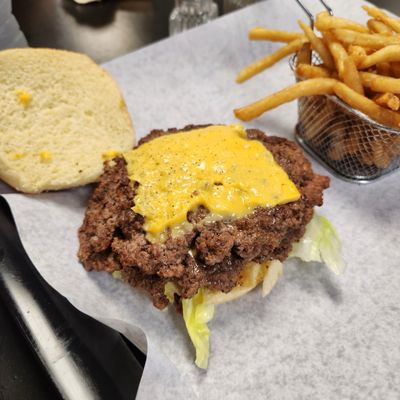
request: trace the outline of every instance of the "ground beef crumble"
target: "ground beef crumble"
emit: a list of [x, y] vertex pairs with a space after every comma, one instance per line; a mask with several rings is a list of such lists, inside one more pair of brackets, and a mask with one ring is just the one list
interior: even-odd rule
[[[151, 295], [154, 305], [159, 308], [163, 308], [169, 303], [164, 294], [164, 284], [169, 281], [180, 285], [184, 299], [192, 297], [200, 287], [205, 287], [229, 292], [237, 283], [244, 265], [251, 260], [258, 262], [277, 259], [283, 261], [291, 250], [291, 244], [300, 239], [313, 214], [313, 207], [322, 205], [322, 193], [329, 185], [329, 178], [314, 174], [310, 164], [296, 144], [284, 138], [266, 136], [263, 132], [255, 129], [248, 129], [248, 138], [261, 141], [286, 172], [302, 194], [298, 201], [270, 208], [257, 208], [251, 215], [231, 221], [219, 221], [211, 223], [201, 223], [209, 211], [202, 207], [188, 213], [187, 220], [193, 224], [193, 231], [183, 236], [167, 239], [165, 243], [151, 243], [146, 239], [143, 227], [143, 217], [131, 210], [137, 186], [129, 180], [124, 159], [120, 157], [105, 163], [105, 170], [89, 202], [83, 224], [79, 231], [80, 248], [78, 254], [80, 260], [88, 271], [92, 270], [112, 272], [121, 270], [122, 278], [132, 286], [144, 289]], [[139, 145], [162, 135], [176, 133], [178, 129], [171, 129], [167, 131], [154, 130], [139, 142]], [[191, 125], [179, 131], [186, 131], [198, 127]]]

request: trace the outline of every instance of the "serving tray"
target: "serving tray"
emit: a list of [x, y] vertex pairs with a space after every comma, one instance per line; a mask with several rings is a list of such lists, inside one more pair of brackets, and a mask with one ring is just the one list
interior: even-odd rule
[[[0, 298], [10, 312], [32, 353], [27, 358], [36, 356], [47, 372], [48, 386], [54, 386], [60, 397], [67, 399], [132, 399], [136, 394], [144, 366], [145, 356], [117, 332], [75, 309], [67, 300], [48, 285], [39, 274], [23, 249], [10, 212], [5, 200], [0, 197]], [[15, 398], [15, 389], [0, 385], [0, 398]], [[2, 359], [2, 375], [6, 376], [6, 369], [15, 368], [14, 364]], [[25, 389], [28, 399], [34, 391], [28, 384]], [[49, 390], [52, 400], [55, 391]], [[24, 366], [17, 366], [18, 370]], [[21, 387], [17, 393], [21, 394]]]

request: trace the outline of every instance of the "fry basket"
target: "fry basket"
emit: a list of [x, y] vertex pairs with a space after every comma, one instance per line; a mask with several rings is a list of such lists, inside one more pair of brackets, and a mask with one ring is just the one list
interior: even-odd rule
[[[384, 126], [374, 121], [364, 114], [352, 108], [334, 95], [319, 95], [303, 97], [298, 100], [298, 121], [295, 131], [295, 137], [297, 141], [303, 148], [307, 152], [316, 159], [327, 169], [339, 178], [356, 183], [368, 183], [390, 174], [400, 167], [400, 130]], [[296, 60], [295, 55], [289, 61], [291, 69], [295, 72]], [[320, 60], [313, 54], [313, 64], [318, 65]]]

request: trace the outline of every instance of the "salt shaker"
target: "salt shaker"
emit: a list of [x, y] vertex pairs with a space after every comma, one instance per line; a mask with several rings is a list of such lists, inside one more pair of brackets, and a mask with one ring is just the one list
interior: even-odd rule
[[169, 18], [169, 33], [172, 35], [202, 24], [211, 20], [218, 16], [218, 6], [211, 0], [175, 0], [175, 6]]

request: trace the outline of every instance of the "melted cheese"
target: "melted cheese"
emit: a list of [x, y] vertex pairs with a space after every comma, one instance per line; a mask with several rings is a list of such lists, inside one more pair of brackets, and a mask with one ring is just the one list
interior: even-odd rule
[[121, 152], [117, 150], [109, 150], [102, 153], [102, 158], [106, 160], [110, 160], [116, 157], [121, 154]]
[[16, 89], [15, 92], [19, 101], [24, 107], [28, 106], [32, 99], [32, 95], [26, 91], [21, 89]]
[[40, 160], [42, 163], [47, 163], [51, 162], [53, 157], [52, 156], [51, 152], [50, 152], [46, 150], [41, 150], [39, 154]]
[[238, 218], [251, 213], [255, 207], [271, 207], [300, 199], [300, 194], [295, 185], [289, 178], [286, 173], [275, 161], [271, 153], [258, 141], [248, 139], [244, 128], [238, 124], [230, 126], [213, 126], [159, 137], [125, 154], [129, 178], [139, 183], [133, 209], [137, 213], [141, 214], [145, 219], [144, 228], [149, 239], [153, 241], [159, 239], [168, 228], [173, 229], [186, 221], [187, 213], [201, 205], [205, 206], [213, 215], [223, 218]]

